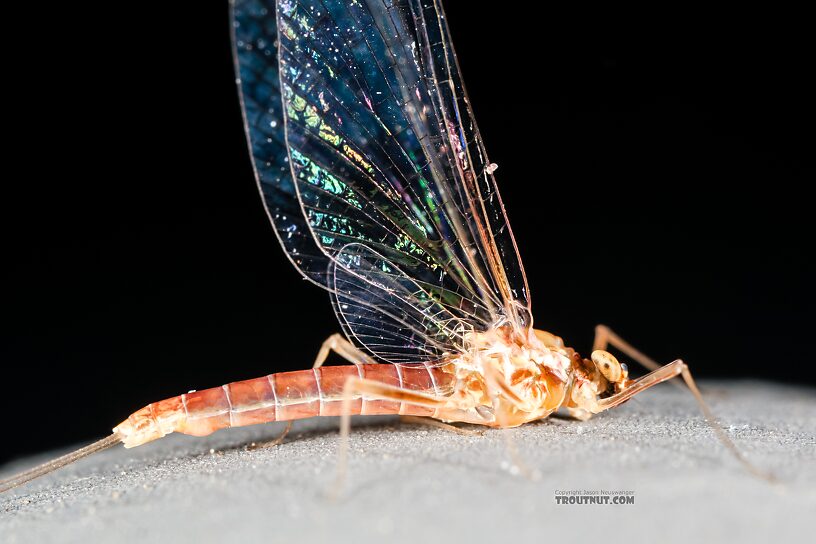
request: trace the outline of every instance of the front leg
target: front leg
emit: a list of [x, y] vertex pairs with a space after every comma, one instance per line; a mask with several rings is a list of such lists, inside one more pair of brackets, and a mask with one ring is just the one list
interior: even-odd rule
[[[593, 344], [593, 351], [598, 350], [602, 350], [606, 351], [609, 345], [617, 349], [648, 370], [653, 372], [661, 368], [661, 365], [632, 346], [606, 325], [600, 324], [595, 327], [595, 336]], [[684, 389], [682, 384], [676, 380], [671, 384], [681, 389]]]
[[593, 351], [598, 350], [602, 350], [606, 351], [608, 346], [610, 345], [619, 350], [648, 370], [653, 372], [662, 366], [635, 348], [623, 339], [606, 325], [600, 324], [595, 327], [595, 335], [593, 345]]
[[774, 477], [757, 468], [744, 457], [741, 452], [725, 432], [704, 400], [687, 366], [683, 361], [678, 359], [664, 366], [660, 366], [655, 370], [644, 376], [631, 382], [625, 389], [609, 397], [598, 401], [592, 411], [594, 413], [599, 413], [619, 405], [641, 392], [653, 386], [676, 377], [681, 376], [692, 393], [708, 424], [714, 431], [720, 441], [749, 472], [756, 476], [769, 481], [774, 481]]

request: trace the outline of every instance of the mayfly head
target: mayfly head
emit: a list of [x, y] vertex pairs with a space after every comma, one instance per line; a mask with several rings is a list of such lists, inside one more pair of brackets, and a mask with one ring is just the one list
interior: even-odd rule
[[628, 376], [628, 370], [626, 365], [622, 364], [611, 354], [602, 350], [596, 350], [591, 355], [591, 359], [585, 359], [574, 353], [572, 359], [573, 382], [569, 393], [562, 406], [568, 411], [571, 416], [581, 420], [589, 419], [592, 415], [601, 411], [600, 404], [604, 400], [622, 391], [632, 383]]
[[598, 393], [602, 395], [605, 394], [613, 394], [621, 391], [629, 384], [628, 369], [626, 365], [619, 362], [616, 357], [604, 350], [594, 350], [591, 355], [591, 359], [597, 371], [603, 378], [602, 382], [606, 381], [607, 387], [600, 387]]

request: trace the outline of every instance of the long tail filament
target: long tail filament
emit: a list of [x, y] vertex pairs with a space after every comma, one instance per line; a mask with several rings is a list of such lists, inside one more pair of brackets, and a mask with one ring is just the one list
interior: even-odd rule
[[106, 449], [121, 443], [121, 437], [117, 434], [113, 434], [109, 436], [70, 453], [47, 462], [28, 470], [6, 479], [0, 480], [0, 494], [21, 485], [29, 481], [49, 473], [87, 456]]

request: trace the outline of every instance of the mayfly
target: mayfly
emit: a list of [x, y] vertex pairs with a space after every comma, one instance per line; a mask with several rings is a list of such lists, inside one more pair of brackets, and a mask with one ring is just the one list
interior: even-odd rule
[[[401, 414], [437, 422], [461, 422], [505, 429], [540, 420], [560, 409], [581, 421], [619, 405], [653, 385], [681, 375], [724, 444], [752, 470], [710, 414], [685, 364], [679, 359], [661, 368], [605, 327], [598, 327], [592, 357], [584, 358], [553, 334], [534, 329], [526, 277], [494, 178], [495, 165], [489, 162], [466, 95], [440, 0], [234, 0], [231, 5], [234, 58], [248, 143], [265, 208], [289, 260], [305, 278], [328, 291], [344, 335], [335, 334], [324, 343], [311, 370], [279, 373], [184, 394], [147, 405], [116, 426], [108, 438], [0, 483], [2, 492], [89, 454], [120, 443], [129, 449], [176, 432], [202, 437], [223, 428], [320, 416], [343, 416], [341, 428], [346, 437], [350, 414]], [[630, 379], [626, 366], [605, 350], [609, 343], [652, 371], [639, 379]], [[321, 367], [330, 350], [352, 363], [344, 366]]]

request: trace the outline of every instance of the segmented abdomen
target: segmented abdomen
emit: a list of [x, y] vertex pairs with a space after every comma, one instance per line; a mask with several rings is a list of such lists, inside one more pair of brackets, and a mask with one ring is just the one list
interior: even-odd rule
[[[336, 366], [273, 374], [258, 378], [230, 383], [223, 386], [184, 394], [151, 404], [136, 412], [113, 430], [122, 437], [125, 447], [133, 447], [176, 431], [201, 437], [219, 429], [277, 421], [285, 421], [318, 416], [341, 416], [345, 383], [351, 376], [370, 380], [401, 389], [437, 396], [445, 396], [451, 394], [453, 376], [441, 369], [418, 364], [408, 365], [368, 364], [360, 365]], [[397, 414], [427, 416], [433, 415], [435, 409], [404, 402], [366, 398], [357, 394], [350, 403], [350, 415]]]

